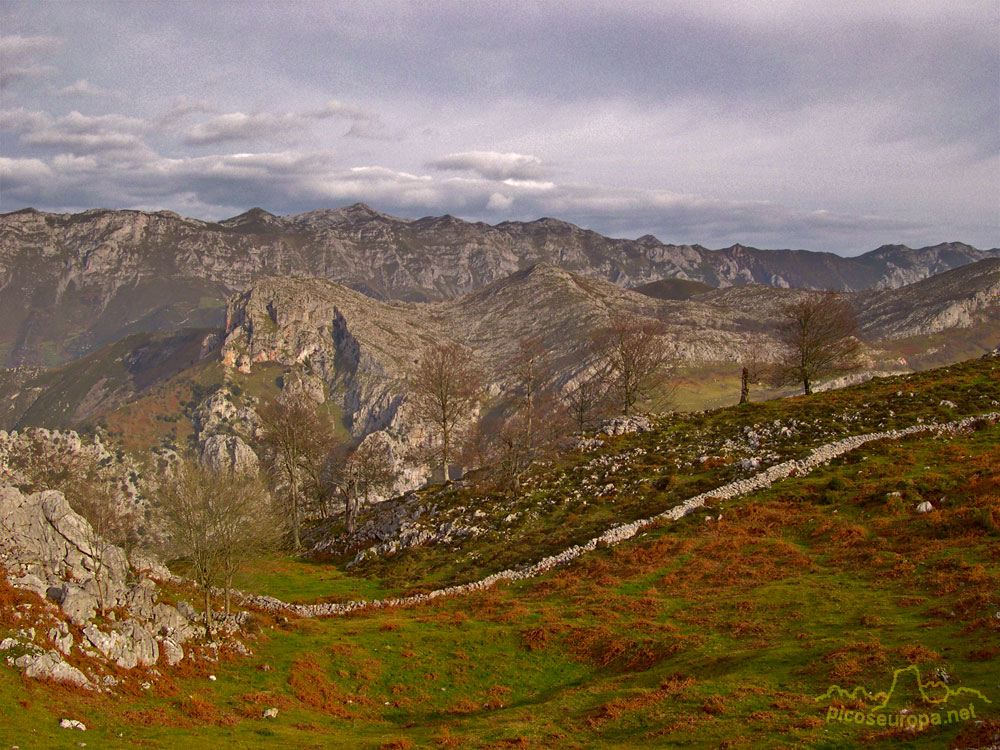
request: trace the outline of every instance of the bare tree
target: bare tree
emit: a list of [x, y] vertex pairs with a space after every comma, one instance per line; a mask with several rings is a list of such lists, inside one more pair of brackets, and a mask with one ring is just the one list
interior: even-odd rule
[[560, 402], [549, 392], [543, 392], [537, 396], [530, 415], [525, 408], [514, 408], [506, 415], [483, 420], [477, 433], [478, 439], [476, 447], [478, 465], [485, 470], [485, 476], [504, 490], [519, 492], [524, 477], [535, 462], [551, 456], [556, 452], [561, 438], [566, 432], [567, 413]]
[[594, 424], [595, 420], [606, 414], [609, 409], [607, 376], [597, 368], [580, 374], [571, 387], [564, 392], [563, 399], [568, 412], [577, 431], [581, 432]]
[[740, 347], [738, 361], [741, 366], [741, 388], [739, 405], [750, 403], [750, 386], [758, 384], [767, 377], [769, 366], [763, 357], [764, 343], [760, 338], [755, 336], [750, 339]]
[[322, 472], [322, 482], [328, 496], [339, 496], [344, 502], [345, 532], [349, 537], [356, 532], [358, 516], [361, 504], [370, 502], [374, 496], [391, 490], [397, 476], [387, 444], [377, 436], [371, 436], [355, 446], [340, 442], [329, 451]]
[[417, 418], [436, 429], [439, 446], [436, 452], [442, 466], [444, 481], [449, 481], [449, 463], [455, 454], [455, 444], [458, 428], [467, 421], [483, 394], [483, 378], [482, 373], [472, 354], [464, 347], [456, 343], [435, 345], [425, 351], [409, 379], [410, 400]]
[[666, 398], [675, 368], [672, 358], [663, 344], [664, 326], [662, 322], [650, 319], [643, 319], [628, 313], [619, 313], [613, 317], [607, 325], [592, 332], [589, 344], [590, 350], [598, 359], [602, 372], [606, 373], [610, 391], [615, 394], [623, 414], [629, 415], [639, 402], [654, 405]]
[[777, 337], [784, 347], [784, 352], [775, 370], [775, 381], [780, 384], [802, 383], [805, 394], [812, 394], [812, 384], [819, 378], [847, 373], [858, 369], [861, 365], [859, 357], [861, 349], [857, 319], [851, 306], [841, 295], [831, 291], [806, 297], [783, 307]]
[[294, 550], [302, 548], [300, 530], [304, 495], [302, 486], [304, 478], [314, 476], [333, 439], [329, 423], [319, 417], [313, 402], [304, 397], [286, 397], [266, 400], [257, 411], [261, 428], [260, 441], [264, 448], [264, 464], [276, 484], [283, 485], [290, 516]]
[[507, 397], [520, 417], [519, 432], [522, 436], [526, 449], [530, 454], [535, 442], [535, 430], [539, 409], [539, 404], [548, 383], [552, 376], [551, 351], [545, 346], [541, 337], [521, 339], [518, 344], [518, 351], [506, 364], [505, 370], [510, 382]]
[[235, 574], [248, 564], [279, 548], [287, 528], [283, 517], [272, 496], [257, 475], [222, 473], [212, 476], [218, 506], [218, 543], [220, 548], [222, 585], [224, 592], [224, 608], [227, 616], [231, 611], [231, 594]]
[[201, 587], [204, 598], [206, 639], [212, 638], [212, 619], [211, 590], [220, 580], [222, 572], [222, 558], [216, 536], [216, 514], [215, 493], [206, 471], [191, 462], [183, 462], [176, 466], [173, 479], [162, 484], [156, 508], [160, 523], [164, 531], [164, 553], [169, 559], [185, 559], [189, 566], [189, 576]]
[[161, 488], [156, 509], [165, 534], [165, 553], [172, 558], [185, 560], [189, 565], [189, 574], [202, 589], [204, 597], [206, 637], [211, 638], [213, 621], [211, 595], [213, 587], [221, 585], [224, 589], [225, 611], [229, 613], [233, 576], [246, 563], [275, 548], [283, 533], [280, 517], [276, 512], [269, 494], [257, 478], [246, 474], [214, 473], [201, 467], [195, 462], [182, 460], [174, 469], [174, 474]]

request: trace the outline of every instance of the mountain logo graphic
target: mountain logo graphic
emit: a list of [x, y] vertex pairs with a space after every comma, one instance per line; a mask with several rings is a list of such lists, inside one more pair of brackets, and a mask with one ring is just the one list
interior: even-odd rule
[[863, 700], [867, 702], [876, 702], [871, 711], [895, 710], [896, 704], [902, 701], [904, 706], [907, 698], [918, 694], [925, 703], [939, 707], [956, 698], [966, 699], [970, 697], [988, 703], [992, 703], [981, 691], [965, 687], [953, 688], [943, 681], [935, 679], [924, 681], [917, 666], [913, 665], [894, 670], [891, 684], [888, 691], [871, 692], [863, 686], [857, 686], [849, 690], [836, 685], [832, 686], [823, 694], [813, 699], [817, 702], [834, 699], [855, 700]]
[[[846, 689], [836, 685], [832, 686], [822, 695], [815, 697], [815, 701], [831, 701], [827, 708], [826, 721], [891, 729], [908, 729], [921, 731], [926, 728], [978, 719], [976, 700], [992, 703], [983, 693], [973, 688], [951, 688], [943, 678], [924, 681], [917, 666], [912, 665], [894, 670], [891, 685], [887, 691], [872, 692], [863, 686]], [[851, 704], [858, 701], [874, 704], [869, 711], [831, 703], [834, 699]]]

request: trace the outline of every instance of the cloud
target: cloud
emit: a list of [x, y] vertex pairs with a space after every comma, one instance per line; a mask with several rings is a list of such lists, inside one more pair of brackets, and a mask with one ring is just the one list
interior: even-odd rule
[[191, 145], [217, 144], [237, 141], [294, 140], [306, 126], [307, 120], [301, 116], [289, 113], [281, 114], [263, 112], [250, 115], [238, 112], [221, 115], [193, 125], [184, 136], [184, 143]]
[[193, 99], [182, 95], [177, 97], [169, 108], [158, 115], [155, 119], [157, 126], [162, 129], [168, 128], [191, 114], [215, 113], [216, 109], [210, 102], [204, 99]]
[[488, 179], [499, 180], [533, 180], [545, 175], [545, 170], [541, 159], [535, 156], [516, 153], [504, 153], [489, 151], [468, 151], [470, 152], [454, 153], [428, 163], [428, 167], [441, 170], [470, 171]]
[[168, 208], [261, 205], [275, 212], [294, 213], [363, 200], [396, 215], [410, 216], [451, 212], [476, 220], [534, 219], [540, 216], [555, 216], [617, 237], [653, 233], [667, 241], [725, 245], [738, 241], [772, 247], [778, 238], [799, 237], [798, 247], [832, 235], [852, 244], [871, 232], [891, 232], [895, 236], [915, 236], [921, 225], [891, 218], [801, 209], [763, 201], [728, 201], [664, 191], [553, 183], [541, 190], [535, 182], [509, 180], [499, 192], [496, 180], [479, 177], [433, 177], [376, 165], [343, 167], [331, 151], [285, 151], [152, 159], [122, 170], [90, 157], [58, 157], [47, 163], [40, 160], [7, 160], [2, 164], [5, 183], [15, 186], [10, 195], [34, 205], [89, 205], [98, 195], [102, 204], [121, 206], [155, 206]]
[[[190, 145], [205, 145], [235, 142], [252, 142], [273, 141], [293, 143], [301, 139], [316, 122], [329, 119], [346, 119], [352, 123], [346, 135], [370, 138], [379, 138], [384, 127], [378, 116], [370, 110], [332, 100], [321, 108], [300, 113], [289, 112], [277, 113], [264, 111], [251, 114], [237, 112], [222, 114], [191, 126], [186, 132], [183, 142]], [[178, 111], [184, 114], [195, 111], [189, 103]]]
[[0, 35], [0, 86], [4, 87], [20, 81], [36, 79], [53, 74], [57, 70], [54, 66], [39, 62], [38, 58], [49, 55], [60, 47], [61, 40], [55, 37], [46, 35], [27, 36], [15, 35]]
[[[4, 207], [21, 201], [52, 209], [100, 205], [166, 207], [203, 217], [254, 204], [290, 213], [359, 200], [405, 215], [447, 213], [491, 221], [552, 215], [619, 236], [653, 233], [667, 240], [856, 251], [895, 241], [958, 239], [992, 247], [1000, 242], [995, 196], [1000, 188], [1000, 99], [995, 95], [1000, 63], [995, 0], [926, 0], [910, 4], [809, 0], [733, 3], [729, 0], [630, 0], [615, 4], [586, 0], [491, 3], [309, 2], [305, 4], [89, 4], [72, 14], [52, 14], [48, 3], [8, 2], [3, 27], [18, 34], [0, 38], [0, 77], [33, 82], [3, 90], [3, 156], [22, 161], [17, 193], [2, 185]], [[77, 78], [122, 92], [126, 105], [98, 95], [77, 101], [54, 93]], [[40, 78], [56, 70], [67, 72], [56, 86]], [[70, 104], [87, 114], [66, 115]]]
[[144, 133], [150, 128], [145, 120], [114, 114], [94, 116], [86, 116], [75, 110], [59, 118], [53, 118], [46, 113], [20, 109], [0, 111], [0, 129], [18, 134], [18, 141], [21, 145], [39, 149], [67, 151], [73, 154], [103, 154], [108, 157], [135, 159], [152, 157], [153, 153], [144, 140]]
[[56, 93], [60, 96], [91, 97], [98, 98], [113, 98], [117, 99], [122, 98], [120, 93], [111, 91], [98, 87], [84, 79], [78, 79], [76, 82], [60, 89]]
[[341, 118], [350, 120], [351, 125], [345, 135], [360, 138], [379, 139], [385, 137], [385, 126], [378, 114], [368, 109], [344, 103], [338, 100], [331, 100], [323, 108], [307, 115], [316, 119]]

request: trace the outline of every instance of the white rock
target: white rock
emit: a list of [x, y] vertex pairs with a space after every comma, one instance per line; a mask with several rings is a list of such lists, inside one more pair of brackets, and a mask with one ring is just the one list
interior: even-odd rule
[[917, 505], [916, 509], [918, 513], [927, 513], [933, 510], [933, 505], [929, 501], [925, 501]]
[[65, 719], [60, 720], [59, 727], [66, 729], [74, 729], [82, 731], [86, 731], [86, 726], [80, 721], [72, 719]]

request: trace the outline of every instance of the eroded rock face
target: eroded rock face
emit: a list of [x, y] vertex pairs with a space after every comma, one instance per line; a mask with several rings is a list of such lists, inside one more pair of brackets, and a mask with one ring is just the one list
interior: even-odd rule
[[[157, 585], [145, 572], [166, 570], [154, 561], [143, 560], [140, 570], [132, 566], [122, 549], [101, 541], [86, 520], [72, 510], [61, 493], [49, 490], [28, 495], [7, 484], [0, 486], [0, 563], [8, 572], [8, 582], [15, 587], [34, 592], [58, 608], [69, 621], [81, 627], [85, 641], [78, 644], [63, 623], [44, 632], [55, 649], [44, 652], [37, 647], [33, 628], [0, 647], [0, 652], [18, 648], [28, 651], [12, 661], [14, 665], [25, 670], [25, 674], [67, 682], [76, 686], [93, 687], [93, 681], [77, 669], [65, 663], [62, 657], [80, 649], [86, 654], [98, 654], [120, 668], [152, 667], [159, 658], [161, 646], [170, 664], [184, 658], [182, 644], [197, 631], [190, 620], [173, 607], [157, 600]], [[106, 627], [92, 622], [101, 609], [124, 611], [129, 616]]]

